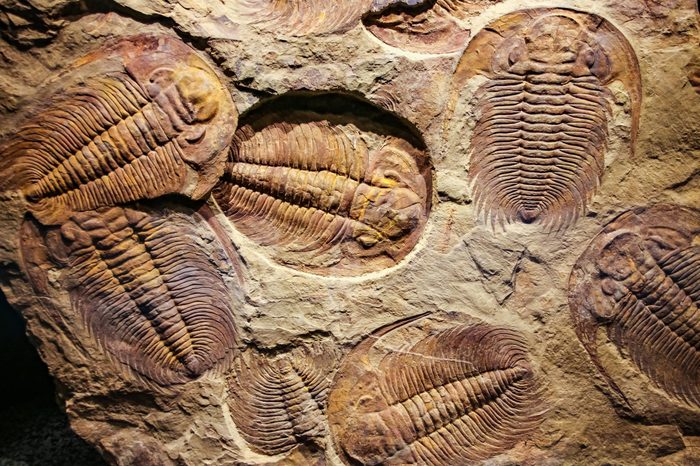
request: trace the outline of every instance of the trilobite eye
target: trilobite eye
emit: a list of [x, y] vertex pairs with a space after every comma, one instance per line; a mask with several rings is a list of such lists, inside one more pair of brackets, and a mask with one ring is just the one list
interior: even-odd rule
[[601, 82], [608, 82], [611, 76], [612, 71], [612, 67], [610, 61], [608, 57], [602, 49], [596, 50], [590, 50], [594, 57], [591, 64], [589, 66], [591, 73], [597, 77]]
[[383, 177], [378, 181], [379, 186], [384, 187], [391, 188], [395, 187], [401, 183], [401, 175], [397, 171], [393, 170], [388, 170], [383, 173]]
[[666, 240], [659, 236], [651, 236], [646, 239], [645, 244], [646, 249], [650, 252], [652, 256], [658, 260], [664, 257], [671, 252], [677, 249], [677, 246], [669, 241]]
[[374, 246], [379, 243], [381, 239], [376, 233], [369, 231], [364, 231], [355, 237], [356, 241], [366, 249], [368, 249]]
[[374, 399], [371, 395], [365, 395], [360, 397], [357, 401], [357, 406], [362, 408], [366, 408], [370, 406], [373, 403]]
[[508, 57], [508, 62], [509, 66], [511, 66], [515, 64], [519, 59], [521, 54], [519, 52], [517, 48], [511, 51]]
[[157, 70], [152, 73], [148, 80], [147, 89], [152, 97], [153, 96], [159, 93], [165, 84], [169, 80], [172, 75], [172, 70], [162, 68]]
[[206, 133], [206, 128], [203, 127], [193, 128], [193, 131], [188, 132], [185, 139], [189, 144], [197, 144], [203, 140]]

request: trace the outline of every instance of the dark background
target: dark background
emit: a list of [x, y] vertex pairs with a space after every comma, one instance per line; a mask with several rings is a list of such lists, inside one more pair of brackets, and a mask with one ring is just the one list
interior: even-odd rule
[[105, 464], [97, 453], [70, 430], [67, 419], [58, 406], [54, 392], [54, 385], [47, 369], [26, 336], [24, 323], [19, 313], [10, 307], [4, 295], [0, 293], [0, 466], [101, 466]]

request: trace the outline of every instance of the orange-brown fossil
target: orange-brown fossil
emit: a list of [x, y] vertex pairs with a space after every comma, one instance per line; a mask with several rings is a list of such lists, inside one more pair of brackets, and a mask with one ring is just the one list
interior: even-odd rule
[[305, 35], [341, 32], [351, 29], [360, 23], [362, 15], [370, 8], [371, 0], [234, 0], [234, 11], [238, 20], [246, 24], [251, 24], [262, 29], [287, 34], [301, 36]]
[[604, 228], [579, 259], [570, 277], [569, 299], [572, 315], [579, 338], [612, 389], [612, 394], [624, 402], [627, 398], [602, 363], [598, 354], [598, 335], [600, 326], [605, 328], [610, 340], [627, 354], [643, 373], [672, 397], [696, 407], [700, 407], [700, 276], [700, 212], [676, 206], [660, 205], [648, 208], [640, 208], [624, 213]]
[[261, 453], [271, 455], [286, 453], [302, 443], [317, 447], [324, 447], [326, 432], [325, 416], [327, 393], [336, 364], [336, 353], [324, 345], [317, 344], [296, 348], [287, 354], [274, 358], [249, 350], [236, 359], [229, 384], [229, 403], [234, 421], [245, 440]]
[[71, 71], [75, 84], [56, 90], [17, 133], [0, 148], [0, 189], [21, 189], [28, 202], [30, 210], [43, 224], [64, 222], [71, 213], [174, 193], [184, 194], [196, 199], [206, 196], [223, 171], [227, 148], [238, 118], [230, 96], [212, 69], [187, 46], [175, 38], [143, 35], [123, 40], [105, 47], [81, 59]]
[[[49, 244], [54, 255], [67, 265], [67, 284], [74, 307], [81, 314], [88, 329], [101, 346], [129, 370], [160, 386], [167, 386], [184, 383], [225, 362], [236, 347], [236, 333], [227, 290], [215, 263], [210, 260], [214, 246], [201, 240], [195, 223], [183, 215], [164, 215], [127, 208], [114, 207], [76, 213], [60, 229], [60, 235]], [[23, 244], [23, 250], [32, 246]]]
[[524, 339], [512, 330], [483, 324], [456, 326], [432, 333], [411, 346], [405, 345], [397, 349], [381, 347], [381, 339], [407, 322], [401, 321], [381, 329], [358, 345], [344, 360], [335, 376], [329, 397], [328, 417], [337, 451], [346, 464], [383, 465], [421, 464], [426, 465], [462, 465], [485, 459], [508, 450], [535, 430], [545, 415], [541, 400], [541, 390], [533, 372]]
[[604, 19], [597, 16], [564, 9], [532, 9], [509, 14], [490, 24], [472, 39], [456, 71], [453, 84], [455, 92], [449, 105], [452, 109], [472, 78], [482, 74], [487, 79], [475, 93], [476, 124], [471, 135], [469, 173], [477, 208], [492, 225], [516, 221], [528, 223], [539, 222], [551, 229], [563, 228], [573, 223], [585, 209], [600, 182], [604, 171], [611, 97], [609, 85], [616, 81], [624, 87], [629, 97], [631, 118], [631, 146], [635, 144], [641, 99], [640, 73], [634, 51], [621, 32]]
[[[298, 268], [322, 274], [330, 273], [352, 275], [393, 265], [404, 257], [416, 244], [428, 215], [431, 199], [431, 172], [422, 143], [397, 119], [365, 102], [340, 96], [326, 95], [299, 99], [295, 96], [279, 99], [257, 109], [245, 117], [234, 138], [228, 165], [222, 182], [214, 191], [215, 198], [236, 228], [260, 244], [272, 247], [277, 260]], [[355, 115], [342, 113], [348, 109], [354, 109]]]
[[456, 0], [414, 0], [374, 1], [372, 11], [363, 18], [363, 23], [368, 30], [378, 38], [389, 45], [409, 51], [421, 53], [448, 53], [457, 51], [465, 46], [470, 34], [469, 30], [462, 27], [455, 21], [468, 9], [473, 8], [473, 1]]

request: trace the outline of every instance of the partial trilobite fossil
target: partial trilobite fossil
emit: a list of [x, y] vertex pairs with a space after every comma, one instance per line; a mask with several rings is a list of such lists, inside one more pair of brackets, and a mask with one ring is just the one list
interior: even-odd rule
[[74, 211], [82, 211], [175, 193], [199, 199], [208, 193], [222, 172], [227, 148], [238, 118], [230, 96], [213, 71], [187, 46], [174, 38], [143, 35], [120, 41], [84, 57], [68, 75], [74, 84], [53, 91], [32, 117], [0, 150], [0, 189], [21, 189], [29, 204], [30, 211], [44, 224], [63, 223]]
[[[164, 387], [189, 381], [229, 360], [237, 343], [228, 291], [213, 256], [218, 252], [215, 236], [203, 233], [200, 225], [183, 214], [156, 214], [129, 208], [114, 207], [76, 213], [60, 229], [52, 229], [46, 235], [46, 245], [59, 263], [66, 266], [66, 286], [70, 291], [71, 301], [95, 339], [112, 357], [126, 366], [127, 372], [141, 376], [143, 381]], [[31, 255], [29, 251], [39, 239], [33, 238], [24, 232], [21, 245], [26, 257]], [[28, 270], [30, 277], [35, 276], [34, 271]]]
[[330, 94], [321, 96], [287, 96], [262, 105], [244, 117], [234, 139], [224, 178], [214, 191], [216, 200], [237, 229], [260, 244], [271, 247], [277, 261], [300, 269], [322, 274], [352, 275], [391, 266], [401, 260], [415, 245], [427, 219], [431, 201], [431, 173], [424, 147], [418, 138], [399, 120], [363, 101]]
[[459, 24], [460, 20], [482, 11], [488, 5], [502, 0], [375, 0], [370, 13], [363, 18], [363, 23], [368, 30], [379, 39], [389, 45], [408, 51], [420, 53], [449, 53], [458, 51], [464, 47], [470, 35], [469, 29]]
[[235, 20], [277, 33], [301, 36], [307, 35], [340, 32], [346, 31], [360, 24], [362, 15], [369, 10], [372, 0], [233, 0], [233, 7]]
[[462, 465], [485, 459], [508, 450], [532, 433], [544, 417], [540, 388], [528, 359], [528, 352], [523, 338], [513, 330], [482, 324], [457, 326], [431, 333], [411, 346], [383, 347], [382, 340], [393, 331], [408, 323], [410, 319], [384, 327], [359, 344], [344, 360], [335, 376], [329, 397], [328, 417], [337, 452], [347, 464], [377, 465]]
[[300, 444], [306, 444], [323, 449], [327, 430], [325, 416], [328, 390], [337, 361], [337, 354], [329, 345], [318, 344], [298, 347], [286, 354], [274, 358], [249, 349], [236, 359], [229, 381], [229, 404], [234, 421], [242, 436], [258, 452], [269, 455], [285, 454]]
[[569, 299], [572, 316], [580, 339], [596, 365], [609, 382], [614, 394], [625, 401], [625, 395], [605, 368], [598, 354], [598, 330], [605, 327], [609, 339], [616, 345], [659, 387], [675, 398], [696, 407], [700, 406], [700, 212], [676, 206], [660, 205], [649, 208], [639, 208], [625, 213], [606, 226], [592, 242], [576, 264], [570, 278]]
[[600, 182], [604, 169], [612, 100], [610, 85], [617, 81], [624, 88], [629, 100], [631, 147], [635, 141], [640, 110], [641, 90], [639, 66], [632, 48], [620, 31], [600, 17], [563, 9], [533, 9], [509, 14], [490, 24], [471, 40], [454, 76], [454, 93], [449, 106], [453, 109], [473, 78], [480, 74], [487, 79], [476, 91], [474, 100], [476, 123], [471, 136], [469, 172], [477, 208], [492, 225], [514, 222], [540, 223], [549, 229], [560, 229], [572, 224], [585, 209]]

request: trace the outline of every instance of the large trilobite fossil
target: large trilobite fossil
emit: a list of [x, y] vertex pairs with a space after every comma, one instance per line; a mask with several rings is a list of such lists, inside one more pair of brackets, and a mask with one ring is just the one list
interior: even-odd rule
[[254, 450], [267, 455], [274, 455], [287, 453], [300, 444], [306, 444], [314, 448], [324, 448], [327, 431], [325, 417], [328, 391], [337, 360], [336, 352], [328, 345], [318, 343], [295, 348], [288, 353], [275, 357], [262, 354], [250, 349], [236, 358], [229, 379], [229, 404], [235, 424], [247, 442], [252, 445]]
[[53, 228], [44, 232], [31, 220], [26, 221], [21, 236], [25, 266], [38, 294], [42, 292], [42, 272], [51, 264], [31, 259], [41, 245], [49, 250], [48, 259], [65, 268], [63, 284], [69, 290], [73, 307], [95, 340], [131, 374], [135, 374], [145, 383], [162, 387], [185, 383], [198, 377], [208, 370], [225, 366], [236, 349], [237, 339], [228, 292], [219, 268], [225, 253], [216, 236], [210, 232], [204, 232], [194, 213], [157, 213], [129, 208], [114, 207], [76, 213], [59, 228]]
[[[45, 92], [51, 94], [33, 108], [33, 115], [0, 150], [0, 189], [21, 189], [35, 218], [46, 224], [61, 223], [72, 213], [175, 193], [197, 199], [207, 195], [223, 170], [227, 148], [237, 121], [237, 114], [229, 94], [212, 69], [190, 48], [173, 37], [142, 35], [133, 37], [108, 45], [78, 61], [57, 83], [47, 85]], [[56, 87], [65, 80], [72, 84]]]
[[619, 82], [627, 94], [629, 103], [631, 147], [635, 144], [641, 99], [640, 71], [634, 51], [621, 32], [601, 17], [564, 9], [532, 9], [509, 14], [488, 25], [471, 40], [456, 71], [453, 82], [454, 92], [450, 105], [453, 110], [474, 78], [487, 79], [477, 89], [473, 100], [476, 122], [470, 140], [469, 176], [477, 209], [493, 225], [513, 222], [540, 223], [552, 230], [571, 225], [585, 209], [600, 183], [604, 169], [612, 100], [611, 84]]
[[358, 99], [332, 94], [309, 96], [291, 94], [266, 103], [244, 115], [233, 140], [229, 161], [222, 181], [214, 191], [214, 197], [237, 229], [258, 243], [271, 249], [277, 261], [304, 270], [322, 274], [353, 275], [394, 265], [410, 251], [418, 240], [428, 216], [431, 203], [431, 173], [425, 149], [418, 137], [399, 119]]
[[605, 328], [609, 339], [629, 356], [635, 365], [670, 396], [696, 407], [700, 406], [700, 212], [678, 206], [660, 205], [649, 208], [640, 208], [624, 213], [604, 228], [594, 239], [576, 264], [570, 278], [569, 299], [572, 315], [578, 336], [598, 368], [607, 379], [614, 394], [625, 400], [625, 395], [605, 368], [598, 354], [599, 328]]
[[330, 426], [338, 453], [347, 464], [378, 465], [462, 465], [485, 459], [508, 450], [532, 433], [542, 421], [544, 414], [541, 402], [541, 389], [528, 359], [528, 352], [523, 338], [513, 330], [484, 324], [460, 325], [433, 332], [411, 345], [407, 343], [394, 347], [381, 344], [387, 335], [412, 321], [408, 319], [382, 328], [360, 343], [343, 361], [335, 376], [329, 397], [328, 413]]

